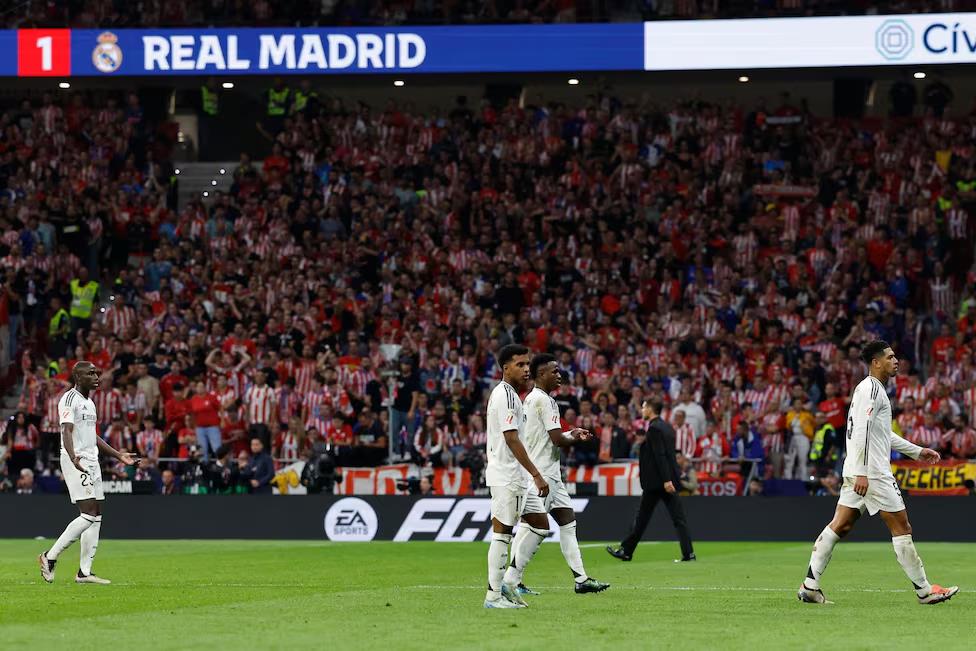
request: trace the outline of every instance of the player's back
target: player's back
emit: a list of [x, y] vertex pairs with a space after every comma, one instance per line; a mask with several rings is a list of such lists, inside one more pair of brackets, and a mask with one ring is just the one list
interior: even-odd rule
[[892, 475], [890, 462], [891, 454], [891, 406], [885, 388], [879, 380], [869, 375], [856, 386], [853, 393], [848, 415], [847, 444], [847, 454], [844, 465], [843, 473], [845, 477], [864, 475], [870, 478], [887, 478]]
[[552, 443], [548, 433], [550, 429], [561, 429], [558, 406], [552, 397], [537, 387], [532, 390], [525, 399], [524, 406], [525, 416], [524, 443], [531, 460], [544, 477], [557, 480], [561, 477], [560, 464], [560, 452], [558, 447]]
[[485, 478], [487, 486], [527, 486], [527, 482], [521, 466], [515, 458], [505, 440], [504, 432], [516, 429], [521, 437], [525, 417], [522, 402], [513, 386], [502, 380], [491, 392], [487, 408], [487, 464]]

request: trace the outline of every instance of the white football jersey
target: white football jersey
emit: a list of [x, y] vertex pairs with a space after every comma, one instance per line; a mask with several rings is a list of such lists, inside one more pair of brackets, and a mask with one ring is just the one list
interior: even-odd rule
[[891, 449], [917, 459], [922, 448], [894, 434], [891, 429], [892, 410], [885, 388], [879, 380], [869, 375], [857, 385], [853, 393], [849, 412], [847, 430], [847, 453], [843, 470], [844, 477], [865, 476], [869, 478], [894, 479], [891, 467]]
[[[96, 408], [93, 401], [73, 388], [65, 392], [58, 402], [59, 422], [62, 424], [69, 423], [73, 424], [73, 447], [76, 455], [94, 462], [98, 462], [97, 433], [97, 421]], [[61, 453], [66, 454], [62, 436], [61, 445]]]
[[560, 450], [550, 439], [548, 432], [553, 429], [561, 429], [559, 410], [555, 400], [537, 386], [527, 396], [524, 403], [524, 409], [526, 417], [523, 439], [530, 458], [544, 478], [556, 480], [561, 479], [560, 460]]
[[502, 486], [527, 487], [526, 476], [521, 465], [515, 458], [505, 441], [504, 432], [516, 429], [522, 439], [525, 418], [522, 401], [514, 387], [503, 380], [491, 391], [487, 408], [487, 464], [485, 478], [486, 486]]

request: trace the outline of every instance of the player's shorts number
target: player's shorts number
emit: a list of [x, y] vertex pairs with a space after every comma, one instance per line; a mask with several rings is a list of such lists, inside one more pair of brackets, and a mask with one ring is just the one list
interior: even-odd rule
[[898, 494], [900, 497], [901, 493], [900, 488], [897, 482], [898, 481], [893, 481], [893, 486], [895, 490]]
[[84, 471], [81, 475], [81, 485], [84, 487], [88, 487], [92, 486], [92, 480], [90, 474]]

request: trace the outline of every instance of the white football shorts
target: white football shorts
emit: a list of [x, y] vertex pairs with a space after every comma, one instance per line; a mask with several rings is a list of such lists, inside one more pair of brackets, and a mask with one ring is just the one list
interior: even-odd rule
[[853, 491], [855, 477], [844, 477], [838, 503], [849, 508], [856, 509], [863, 513], [866, 509], [870, 515], [874, 516], [880, 511], [895, 513], [906, 509], [900, 489], [892, 476], [885, 478], [869, 478], [868, 490], [865, 496], [861, 496]]
[[491, 516], [506, 526], [513, 527], [517, 522], [524, 506], [525, 494], [525, 488], [516, 486], [489, 486], [491, 497]]
[[534, 484], [530, 485], [526, 492], [525, 503], [522, 513], [548, 513], [553, 509], [565, 508], [573, 509], [567, 489], [561, 479], [546, 477], [545, 479], [549, 486], [549, 494], [544, 498], [540, 497]]
[[60, 459], [62, 474], [68, 489], [69, 495], [72, 503], [87, 499], [104, 500], [101, 471], [98, 462], [83, 458], [81, 460], [82, 465], [87, 468], [89, 472], [83, 473], [78, 470], [66, 454], [62, 454]]

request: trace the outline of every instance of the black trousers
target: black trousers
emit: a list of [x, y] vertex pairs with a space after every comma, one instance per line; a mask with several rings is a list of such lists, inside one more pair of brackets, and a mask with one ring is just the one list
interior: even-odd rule
[[668, 493], [663, 490], [644, 491], [637, 514], [630, 533], [622, 542], [621, 546], [628, 554], [632, 554], [643, 535], [652, 516], [654, 510], [659, 501], [663, 501], [669, 513], [679, 538], [682, 556], [686, 558], [694, 553], [689, 530], [681, 502], [677, 494]]

